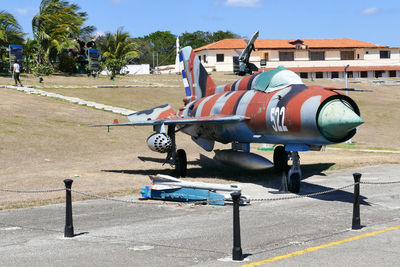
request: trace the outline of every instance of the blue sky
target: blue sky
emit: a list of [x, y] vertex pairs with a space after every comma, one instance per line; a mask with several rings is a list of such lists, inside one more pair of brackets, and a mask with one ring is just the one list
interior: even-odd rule
[[[158, 30], [168, 30], [177, 35], [186, 31], [191, 32], [198, 30], [208, 31], [229, 30], [242, 36], [251, 36], [256, 30], [260, 30], [260, 38], [270, 39], [325, 38], [350, 38], [395, 47], [400, 47], [400, 37], [399, 33], [400, 19], [400, 0], [394, 0], [297, 0], [163, 0], [72, 0], [68, 2], [78, 4], [82, 10], [88, 13], [88, 18], [87, 24], [96, 26], [99, 32], [114, 32], [120, 25], [134, 37], [143, 36]], [[40, 0], [1, 0], [0, 10], [5, 10], [14, 14], [26, 33], [31, 34], [31, 19], [38, 11]]]

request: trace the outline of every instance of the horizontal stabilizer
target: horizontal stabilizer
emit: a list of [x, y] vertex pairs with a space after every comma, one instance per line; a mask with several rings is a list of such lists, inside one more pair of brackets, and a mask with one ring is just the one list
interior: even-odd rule
[[134, 122], [156, 120], [165, 119], [169, 118], [176, 117], [175, 113], [169, 104], [165, 104], [153, 108], [141, 111], [136, 112], [129, 115], [128, 116], [129, 121]]

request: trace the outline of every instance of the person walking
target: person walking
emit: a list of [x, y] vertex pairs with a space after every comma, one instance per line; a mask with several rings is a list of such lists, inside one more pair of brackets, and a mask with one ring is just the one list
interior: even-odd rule
[[23, 85], [21, 81], [20, 80], [20, 66], [19, 61], [16, 61], [13, 65], [13, 75], [15, 83], [15, 86], [17, 86], [17, 82], [19, 82], [19, 83], [22, 88]]

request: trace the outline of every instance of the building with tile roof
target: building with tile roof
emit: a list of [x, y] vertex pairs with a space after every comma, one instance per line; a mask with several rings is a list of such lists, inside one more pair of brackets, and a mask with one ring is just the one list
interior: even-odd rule
[[[251, 53], [250, 61], [260, 68], [262, 62], [266, 63], [265, 69], [269, 70], [279, 66], [283, 66], [297, 73], [303, 78], [344, 78], [344, 67], [348, 65], [348, 77], [359, 78], [400, 77], [400, 48], [395, 48], [347, 38], [340, 39], [259, 39], [255, 41], [255, 51]], [[246, 45], [245, 39], [226, 39], [195, 49], [195, 51], [204, 66], [210, 71], [214, 69], [217, 71], [233, 71], [234, 58], [238, 56], [242, 50]]]

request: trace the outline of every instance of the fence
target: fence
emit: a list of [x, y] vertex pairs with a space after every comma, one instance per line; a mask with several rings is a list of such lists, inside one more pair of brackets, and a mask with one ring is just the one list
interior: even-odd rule
[[[295, 195], [271, 198], [250, 198], [250, 202], [259, 202], [278, 201], [303, 198], [313, 197], [331, 193], [337, 191], [349, 188], [354, 187], [353, 215], [352, 222], [352, 229], [355, 230], [361, 229], [360, 216], [360, 184], [369, 185], [386, 185], [399, 184], [400, 181], [382, 182], [361, 182], [361, 173], [353, 173], [354, 183], [349, 184], [338, 188], [335, 188], [319, 192], [301, 195]], [[64, 233], [64, 237], [74, 238], [74, 232], [72, 212], [72, 200], [71, 193], [74, 193], [85, 196], [110, 201], [132, 204], [138, 203], [133, 201], [106, 197], [91, 193], [83, 192], [72, 189], [73, 180], [69, 179], [64, 180], [65, 188], [57, 188], [37, 190], [26, 190], [4, 189], [0, 188], [0, 192], [28, 194], [58, 192], [65, 191], [66, 193], [66, 212]], [[233, 192], [231, 195], [233, 203], [233, 240], [232, 259], [236, 261], [242, 261], [243, 257], [241, 245], [240, 224], [240, 217], [239, 212], [241, 192]], [[219, 200], [203, 201], [204, 200], [189, 202], [196, 204], [210, 204], [210, 202], [218, 202], [226, 199], [217, 199]], [[141, 202], [147, 204], [159, 204], [155, 203]]]

